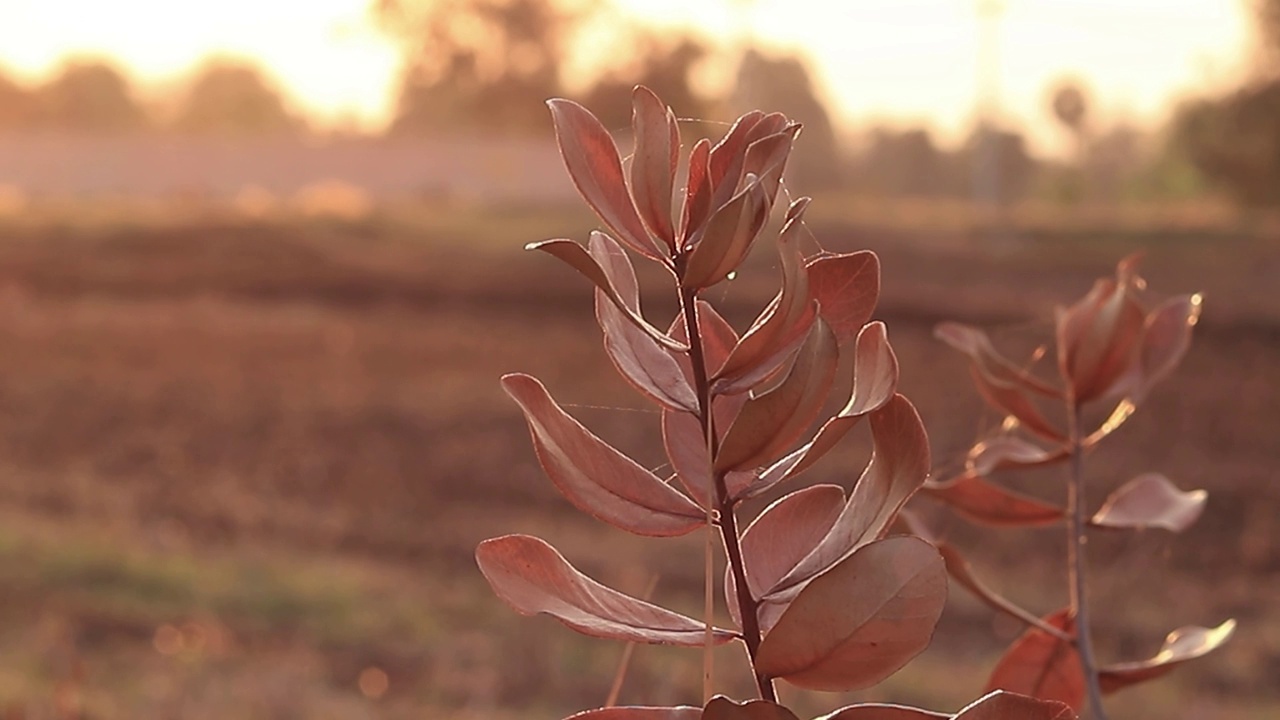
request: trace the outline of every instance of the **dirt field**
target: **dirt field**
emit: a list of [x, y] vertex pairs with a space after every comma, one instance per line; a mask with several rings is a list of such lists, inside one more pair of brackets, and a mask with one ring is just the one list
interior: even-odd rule
[[[10, 220], [0, 227], [0, 680], [0, 705], [14, 717], [173, 718], [553, 718], [603, 701], [620, 647], [580, 639], [551, 621], [517, 618], [487, 592], [470, 552], [483, 537], [517, 531], [541, 533], [588, 573], [636, 592], [658, 571], [661, 600], [697, 607], [701, 540], [640, 541], [576, 516], [539, 473], [518, 410], [498, 390], [498, 375], [518, 370], [535, 374], [581, 419], [652, 467], [661, 464], [655, 415], [614, 375], [599, 345], [586, 284], [548, 258], [520, 252], [522, 243], [555, 235], [583, 238], [591, 219], [569, 212], [486, 209], [337, 223], [303, 221], [246, 223], [217, 217], [130, 224]], [[1147, 277], [1158, 292], [1206, 291], [1206, 311], [1184, 366], [1089, 463], [1096, 499], [1135, 473], [1152, 469], [1211, 494], [1206, 516], [1186, 535], [1101, 536], [1092, 548], [1103, 653], [1120, 660], [1146, 657], [1172, 628], [1238, 618], [1243, 629], [1222, 653], [1116, 697], [1117, 718], [1271, 718], [1280, 715], [1280, 492], [1275, 469], [1280, 458], [1280, 235], [1260, 226], [1219, 230], [1173, 226], [1049, 229], [1032, 224], [995, 242], [976, 232], [870, 219], [835, 208], [815, 217], [814, 231], [828, 249], [875, 248], [884, 267], [881, 310], [903, 367], [903, 385], [930, 429], [937, 465], [945, 469], [994, 418], [982, 409], [959, 356], [930, 338], [934, 323], [953, 318], [993, 327], [998, 341], [1022, 348], [1048, 336], [1054, 303], [1074, 298], [1132, 248], [1148, 247]], [[857, 695], [953, 708], [976, 695], [1000, 647], [1018, 632], [956, 589], [934, 647], [884, 687]], [[993, 583], [1045, 613], [1060, 605], [1060, 538], [1055, 530], [985, 536], [957, 522], [949, 530]], [[698, 697], [697, 652], [639, 650], [623, 701], [688, 702]], [[753, 258], [763, 279], [739, 281], [722, 299], [732, 320], [745, 323], [771, 294], [772, 259], [761, 251]], [[849, 483], [865, 456], [865, 442], [853, 441], [807, 479]], [[792, 693], [797, 706], [825, 711], [842, 698]], [[1056, 475], [1022, 479], [1022, 488], [1055, 497]], [[671, 312], [670, 303], [651, 302], [655, 318]]]

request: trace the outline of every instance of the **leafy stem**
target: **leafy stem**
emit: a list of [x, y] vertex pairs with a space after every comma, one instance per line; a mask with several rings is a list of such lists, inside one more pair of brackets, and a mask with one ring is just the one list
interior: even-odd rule
[[1070, 453], [1068, 488], [1069, 521], [1068, 526], [1068, 566], [1071, 607], [1075, 613], [1077, 641], [1076, 645], [1085, 679], [1091, 713], [1095, 720], [1108, 720], [1103, 704], [1097, 664], [1091, 636], [1090, 611], [1087, 597], [1086, 566], [1086, 502], [1083, 478], [1083, 446], [1080, 428], [1080, 403], [1071, 397], [1067, 404]]
[[[719, 518], [719, 526], [736, 592], [743, 632], [742, 636], [754, 671], [755, 661], [762, 639], [758, 618], [756, 602], [747, 583], [733, 501], [729, 496], [724, 473], [716, 471], [713, 475], [714, 497], [713, 502]], [[708, 456], [714, 461], [718, 443], [714, 423], [711, 390], [698, 320], [696, 290], [686, 289], [681, 291], [681, 305], [689, 343], [689, 351], [699, 409], [698, 413], [704, 438], [708, 447]], [[761, 698], [773, 702], [778, 701], [772, 679], [755, 671], [755, 679]]]

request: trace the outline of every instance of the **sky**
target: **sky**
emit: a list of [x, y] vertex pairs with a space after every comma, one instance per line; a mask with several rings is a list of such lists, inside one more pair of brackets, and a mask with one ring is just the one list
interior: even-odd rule
[[[1034, 144], [1052, 148], [1056, 134], [1047, 116], [1047, 88], [1060, 77], [1078, 77], [1090, 88], [1099, 117], [1150, 124], [1157, 122], [1172, 101], [1214, 83], [1227, 85], [1242, 74], [1251, 39], [1246, 0], [615, 0], [627, 13], [650, 22], [692, 28], [724, 39], [745, 28], [761, 44], [799, 52], [808, 59], [838, 119], [860, 123], [874, 121], [923, 123], [945, 139], [958, 137], [974, 118], [981, 52], [996, 70], [981, 87], [994, 92], [1003, 116], [1031, 131]], [[34, 82], [50, 74], [66, 56], [105, 55], [115, 59], [148, 89], [174, 83], [210, 54], [246, 57], [260, 62], [297, 107], [315, 115], [321, 124], [353, 123], [374, 130], [386, 122], [392, 112], [399, 61], [394, 48], [370, 25], [365, 0], [225, 0], [214, 2], [173, 0], [0, 0], [0, 68]], [[977, 7], [986, 2], [1002, 7], [997, 21], [981, 26]]]

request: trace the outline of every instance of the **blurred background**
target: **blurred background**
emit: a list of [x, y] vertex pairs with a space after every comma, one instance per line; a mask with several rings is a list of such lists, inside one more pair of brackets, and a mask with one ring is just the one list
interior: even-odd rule
[[[884, 266], [880, 311], [904, 366], [902, 387], [924, 414], [940, 472], [956, 466], [970, 443], [997, 423], [970, 388], [965, 363], [930, 337], [933, 324], [951, 318], [991, 327], [999, 345], [1024, 350], [1049, 337], [1053, 306], [1078, 296], [1128, 252], [1147, 249], [1146, 274], [1158, 293], [1206, 292], [1206, 310], [1184, 366], [1090, 462], [1097, 497], [1146, 469], [1211, 492], [1206, 516], [1186, 535], [1100, 536], [1092, 546], [1102, 652], [1111, 660], [1146, 658], [1174, 627], [1239, 618], [1243, 631], [1220, 653], [1115, 698], [1120, 718], [1280, 718], [1280, 488], [1280, 292], [1280, 3], [1273, 0], [384, 0], [165, 2], [158, 0], [4, 0], [0, 9], [0, 716], [7, 718], [554, 718], [604, 702], [622, 647], [580, 638], [549, 620], [518, 618], [489, 593], [471, 558], [476, 541], [506, 532], [540, 533], [589, 575], [639, 595], [656, 572], [660, 602], [700, 608], [701, 538], [638, 541], [573, 512], [537, 468], [519, 412], [497, 387], [502, 372], [533, 372], [581, 419], [651, 467], [663, 465], [655, 414], [612, 371], [596, 337], [588, 286], [549, 259], [521, 253], [523, 243], [561, 235], [582, 239], [595, 223], [577, 199], [558, 158], [543, 99], [565, 95], [589, 105], [627, 148], [632, 85], [649, 84], [684, 118], [685, 148], [748, 109], [782, 110], [806, 124], [786, 180], [789, 193], [815, 195], [809, 224], [828, 250], [876, 249]], [[953, 710], [979, 694], [1000, 649], [1021, 631], [956, 589], [934, 646], [883, 687], [843, 697], [793, 692], [783, 698], [815, 714], [852, 699], [894, 700]], [[1060, 531], [980, 533], [958, 521], [947, 529], [991, 583], [1044, 614], [1063, 605]], [[623, 703], [697, 702], [699, 653], [639, 648], [622, 693]], [[745, 324], [773, 294], [773, 257], [763, 251], [720, 298], [730, 319]], [[866, 441], [852, 441], [805, 480], [850, 483], [866, 458]], [[1057, 474], [1014, 479], [1026, 493], [1060, 497]], [[732, 652], [720, 662], [726, 691], [744, 692]], [[659, 299], [647, 306], [660, 326], [674, 309]]]

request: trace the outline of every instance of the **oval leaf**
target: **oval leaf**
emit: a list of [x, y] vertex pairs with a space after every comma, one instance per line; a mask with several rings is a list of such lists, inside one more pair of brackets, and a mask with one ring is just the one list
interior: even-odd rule
[[[1043, 700], [1062, 702], [1078, 712], [1084, 701], [1086, 684], [1079, 656], [1073, 644], [1033, 627], [1024, 632], [999, 661], [987, 685], [988, 690], [1005, 690]], [[1070, 609], [1063, 609], [1043, 618], [1044, 622], [1070, 636], [1074, 634], [1074, 621]]]
[[798, 686], [814, 690], [847, 691], [871, 686], [892, 674], [927, 647], [946, 600], [946, 574], [942, 559], [931, 545], [916, 537], [898, 536], [866, 545], [808, 584], [793, 601], [761, 643], [756, 659], [756, 671], [763, 676], [782, 678]]
[[870, 421], [874, 447], [871, 461], [855, 486], [834, 525], [818, 546], [779, 581], [765, 596], [774, 602], [785, 602], [808, 580], [831, 567], [857, 548], [878, 538], [889, 526], [900, 509], [927, 479], [930, 460], [928, 440], [918, 413], [905, 397], [896, 394], [888, 404], [871, 414]]
[[[587, 278], [613, 302], [620, 310], [624, 312], [629, 320], [664, 346], [677, 351], [687, 351], [687, 347], [669, 337], [648, 323], [640, 314], [638, 308], [630, 305], [613, 285], [605, 271], [587, 249], [569, 239], [554, 239], [526, 245], [525, 249], [546, 252], [560, 259]], [[593, 233], [593, 240], [595, 235], [604, 235], [601, 233]]]
[[[843, 489], [835, 485], [815, 485], [789, 494], [775, 501], [753, 520], [741, 537], [741, 548], [748, 586], [754, 599], [758, 599], [812, 550], [826, 534], [842, 510], [845, 498]], [[742, 622], [738, 614], [736, 589], [730, 569], [726, 567], [726, 603], [736, 622]]]
[[1192, 330], [1197, 323], [1202, 310], [1203, 298], [1199, 293], [1171, 298], [1146, 316], [1139, 355], [1138, 374], [1130, 394], [1134, 402], [1141, 402], [1152, 386], [1173, 372], [1189, 348]]
[[962, 515], [977, 523], [994, 526], [1026, 527], [1052, 524], [1062, 521], [1065, 516], [1064, 509], [996, 485], [973, 473], [966, 473], [945, 482], [928, 483], [920, 490], [925, 494], [948, 504]]
[[672, 253], [677, 248], [671, 217], [671, 205], [680, 144], [679, 132], [674, 114], [651, 90], [643, 86], [635, 86], [633, 93], [633, 117], [634, 151], [630, 170], [631, 190], [639, 215], [649, 229], [667, 244]]
[[1208, 493], [1203, 490], [1181, 491], [1163, 475], [1156, 473], [1146, 473], [1133, 479], [1110, 495], [1102, 507], [1091, 519], [1095, 526], [1115, 528], [1135, 528], [1158, 527], [1174, 532], [1181, 532], [1193, 525], [1202, 512]]
[[1064, 460], [1069, 456], [1067, 448], [1046, 449], [1013, 435], [1001, 435], [980, 442], [973, 446], [968, 454], [966, 466], [974, 474], [985, 476], [1002, 469], [1036, 467]]
[[699, 289], [710, 287], [722, 281], [741, 264], [768, 218], [769, 204], [763, 188], [757, 178], [753, 179], [733, 199], [713, 212], [701, 234], [695, 239], [696, 243], [681, 276], [681, 287]]
[[1228, 620], [1216, 628], [1185, 627], [1170, 633], [1159, 653], [1147, 661], [1113, 665], [1099, 670], [1099, 681], [1103, 692], [1110, 693], [1131, 685], [1164, 675], [1181, 663], [1200, 657], [1218, 648], [1233, 635], [1236, 625], [1235, 620]]
[[539, 381], [529, 375], [511, 374], [502, 378], [503, 389], [521, 406], [528, 424], [538, 459], [546, 474], [567, 499], [581, 510], [615, 526], [640, 535], [669, 536], [685, 534], [705, 524], [705, 511], [659, 478], [593, 434], [560, 408]]
[[818, 311], [813, 304], [798, 242], [798, 228], [810, 198], [802, 198], [793, 203], [788, 213], [789, 218], [777, 240], [782, 276], [782, 286], [778, 294], [759, 316], [725, 360], [719, 365], [708, 364], [718, 393], [743, 392], [774, 372], [792, 353], [808, 332]]
[[[606, 351], [619, 373], [638, 390], [665, 407], [696, 413], [698, 402], [686, 376], [673, 353], [654, 339], [652, 335], [641, 330], [606, 292], [597, 287], [595, 295], [596, 317], [603, 332]], [[588, 250], [625, 306], [639, 315], [639, 288], [633, 267], [625, 251], [604, 233], [593, 233]]]
[[816, 320], [787, 377], [775, 388], [746, 402], [726, 434], [714, 462], [715, 471], [745, 470], [757, 467], [775, 459], [797, 440], [815, 420], [831, 386], [838, 364], [838, 352], [834, 337], [824, 321]]
[[1070, 707], [1060, 702], [1050, 701], [1002, 691], [994, 691], [967, 707], [955, 716], [954, 720], [1076, 720], [1076, 715]]
[[873, 251], [865, 250], [853, 253], [820, 256], [809, 262], [806, 268], [811, 291], [820, 304], [822, 316], [831, 326], [841, 344], [856, 337], [862, 328], [870, 319], [877, 303], [880, 289], [880, 266], [878, 257]]
[[[552, 546], [535, 537], [524, 535], [508, 535], [483, 541], [477, 548], [476, 556], [480, 569], [497, 595], [520, 613], [526, 615], [547, 614], [580, 633], [595, 637], [642, 643], [702, 647], [707, 629], [703, 622], [626, 595], [600, 584], [574, 569]], [[712, 640], [720, 645], [735, 638], [734, 632], [713, 628]]]
[[551, 112], [559, 149], [575, 187], [604, 223], [627, 245], [637, 252], [654, 259], [662, 257], [646, 231], [628, 193], [617, 148], [610, 134], [592, 113], [577, 103], [566, 99], [557, 98], [546, 101]]

